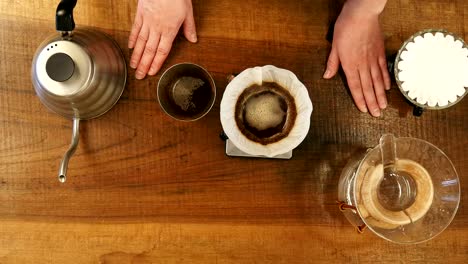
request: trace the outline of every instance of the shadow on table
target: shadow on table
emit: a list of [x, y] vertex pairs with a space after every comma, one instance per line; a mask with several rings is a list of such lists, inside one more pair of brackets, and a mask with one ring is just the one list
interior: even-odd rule
[[337, 206], [338, 192], [338, 185], [341, 172], [351, 157], [363, 153], [366, 149], [365, 147], [345, 144], [310, 142], [305, 142], [294, 151], [293, 157], [290, 162], [295, 164], [279, 168], [278, 174], [281, 175], [281, 183], [284, 191], [298, 195], [297, 199], [302, 211], [301, 214], [305, 222], [312, 222], [327, 225], [341, 225], [347, 222]]

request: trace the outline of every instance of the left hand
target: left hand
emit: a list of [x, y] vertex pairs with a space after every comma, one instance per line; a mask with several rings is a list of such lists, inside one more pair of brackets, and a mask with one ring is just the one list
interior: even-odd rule
[[128, 47], [133, 50], [130, 62], [130, 67], [136, 69], [135, 75], [137, 79], [143, 79], [147, 74], [154, 75], [160, 70], [171, 49], [174, 40], [178, 33], [179, 29], [182, 25], [185, 37], [192, 43], [197, 42], [197, 38], [191, 0], [139, 0], [137, 10], [133, 27], [129, 38]]

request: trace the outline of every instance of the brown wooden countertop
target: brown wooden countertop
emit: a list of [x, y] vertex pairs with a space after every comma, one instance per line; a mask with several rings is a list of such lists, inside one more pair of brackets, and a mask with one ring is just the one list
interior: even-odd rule
[[[272, 263], [421, 262], [460, 263], [468, 261], [468, 207], [466, 201], [468, 190], [468, 99], [447, 110], [429, 111], [419, 118], [411, 114], [411, 108], [394, 84], [388, 95], [389, 106], [380, 119], [357, 111], [339, 76], [328, 81], [321, 79], [330, 47], [325, 38], [329, 24], [339, 12], [340, 6], [336, 1], [321, 0], [313, 1], [216, 1], [210, 0], [193, 2], [200, 42], [191, 45], [180, 36], [162, 70], [175, 63], [187, 61], [203, 65], [211, 72], [216, 82], [219, 96], [213, 109], [205, 118], [193, 123], [178, 122], [164, 114], [156, 101], [156, 87], [160, 74], [138, 82], [130, 69], [127, 87], [121, 99], [112, 110], [100, 118], [83, 122], [78, 150], [70, 162], [68, 182], [60, 185], [56, 176], [59, 162], [69, 143], [71, 132], [71, 122], [48, 111], [35, 95], [30, 78], [31, 63], [36, 47], [50, 34], [54, 34], [54, 13], [58, 1], [0, 1], [0, 263]], [[450, 228], [433, 240], [419, 245], [403, 246], [386, 242], [368, 231], [360, 235], [349, 224], [336, 205], [338, 180], [342, 168], [354, 153], [377, 144], [380, 135], [387, 132], [424, 139], [440, 147], [450, 158], [458, 171], [462, 187], [462, 202]], [[224, 144], [220, 139], [219, 103], [227, 82], [226, 76], [250, 67], [271, 64], [294, 71], [307, 87], [314, 106], [309, 134], [290, 160], [228, 158], [224, 153]], [[388, 54], [394, 53], [411, 34], [426, 28], [444, 28], [466, 39], [468, 31], [468, 1], [443, 0], [421, 1], [395, 0], [389, 2], [382, 19]], [[98, 28], [115, 38], [129, 60], [127, 41], [136, 7], [136, 0], [80, 0], [75, 10], [76, 27], [89, 26]]]

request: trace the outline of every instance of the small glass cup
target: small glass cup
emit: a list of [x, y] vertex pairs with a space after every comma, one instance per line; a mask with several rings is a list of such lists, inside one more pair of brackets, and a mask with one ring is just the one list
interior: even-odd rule
[[157, 92], [158, 101], [164, 112], [176, 120], [185, 121], [194, 121], [199, 119], [206, 115], [211, 109], [214, 104], [216, 96], [216, 88], [215, 83], [208, 71], [198, 65], [191, 63], [181, 63], [172, 66], [163, 73], [158, 83]]

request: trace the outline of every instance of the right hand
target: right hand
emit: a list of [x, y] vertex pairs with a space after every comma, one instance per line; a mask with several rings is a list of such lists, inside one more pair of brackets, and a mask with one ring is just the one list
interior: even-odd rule
[[130, 67], [136, 69], [135, 75], [137, 79], [143, 79], [147, 74], [154, 75], [160, 70], [171, 49], [174, 40], [178, 33], [179, 29], [182, 25], [185, 37], [192, 43], [197, 42], [197, 37], [191, 0], [139, 0], [138, 3], [134, 24], [129, 38], [128, 47], [133, 50], [130, 62]]
[[391, 86], [389, 73], [387, 67], [383, 37], [381, 31], [379, 21], [379, 15], [383, 10], [386, 0], [347, 0], [335, 24], [333, 40], [331, 53], [330, 53], [324, 78], [328, 79], [333, 77], [337, 73], [340, 64], [344, 70], [350, 90], [355, 103], [359, 110], [363, 112], [370, 112], [373, 116], [377, 117], [381, 115], [381, 110], [385, 109], [387, 105], [385, 90], [389, 90]]

